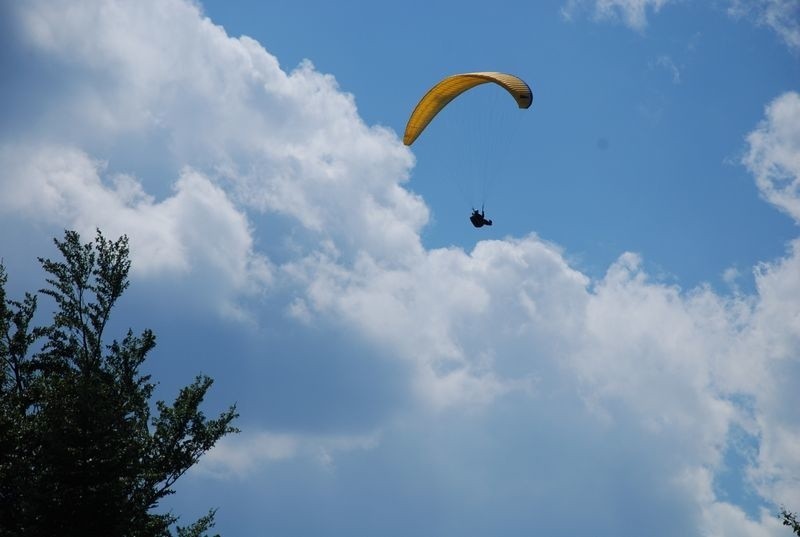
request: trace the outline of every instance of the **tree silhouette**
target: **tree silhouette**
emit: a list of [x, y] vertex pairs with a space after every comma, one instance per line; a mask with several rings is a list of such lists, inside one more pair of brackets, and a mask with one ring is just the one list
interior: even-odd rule
[[793, 531], [796, 535], [800, 536], [800, 521], [798, 521], [796, 514], [789, 511], [785, 508], [781, 508], [781, 515], [782, 521], [784, 526], [789, 526]]
[[0, 536], [165, 536], [200, 537], [214, 525], [214, 510], [187, 527], [177, 526], [178, 516], [154, 512], [179, 478], [223, 436], [237, 430], [230, 425], [237, 415], [234, 405], [214, 419], [207, 419], [199, 408], [213, 380], [202, 374], [181, 390], [172, 405], [157, 400], [154, 414], [150, 404], [155, 385], [150, 376], [141, 374], [139, 369], [157, 341], [150, 329], [136, 336], [130, 329], [121, 341], [106, 342], [104, 332], [114, 306], [127, 287], [130, 264], [127, 236], [111, 242], [98, 231], [95, 241], [83, 245], [77, 232], [65, 231], [64, 241], [54, 240], [63, 260], [38, 259], [49, 276], [42, 294], [55, 300], [56, 310], [50, 325], [33, 328], [38, 296], [27, 293], [21, 302], [6, 298], [7, 273], [0, 264]]

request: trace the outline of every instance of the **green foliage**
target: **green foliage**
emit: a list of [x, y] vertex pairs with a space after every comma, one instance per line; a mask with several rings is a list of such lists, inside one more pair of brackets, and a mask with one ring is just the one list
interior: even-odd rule
[[26, 294], [22, 302], [8, 299], [4, 288], [8, 277], [0, 264], [0, 536], [170, 536], [173, 525], [178, 537], [202, 537], [214, 524], [214, 510], [187, 527], [176, 526], [178, 516], [153, 512], [163, 498], [173, 493], [172, 485], [222, 437], [237, 430], [230, 425], [237, 416], [234, 405], [215, 419], [207, 419], [199, 408], [213, 380], [202, 375], [180, 391], [172, 406], [157, 400], [153, 416], [150, 404], [155, 384], [138, 370], [156, 343], [155, 335], [148, 329], [137, 336], [130, 329], [122, 340], [105, 343], [104, 331], [114, 305], [128, 286], [129, 252], [126, 236], [111, 242], [98, 231], [95, 241], [83, 245], [77, 233], [67, 231], [63, 241], [54, 241], [64, 260], [40, 259], [50, 285], [39, 292], [55, 300], [56, 308], [51, 325], [33, 329], [32, 324], [38, 303], [36, 295]]
[[782, 521], [784, 526], [789, 526], [793, 531], [796, 535], [800, 536], [800, 520], [799, 522], [795, 513], [790, 512], [784, 508], [781, 508], [781, 515]]

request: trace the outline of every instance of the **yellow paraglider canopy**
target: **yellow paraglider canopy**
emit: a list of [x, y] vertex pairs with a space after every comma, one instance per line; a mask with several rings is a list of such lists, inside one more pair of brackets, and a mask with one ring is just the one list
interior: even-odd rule
[[499, 85], [509, 92], [516, 101], [520, 109], [528, 109], [532, 103], [532, 93], [530, 87], [518, 77], [508, 74], [496, 72], [476, 72], [453, 75], [444, 79], [431, 88], [419, 102], [409, 118], [403, 140], [404, 145], [411, 145], [439, 112], [450, 102], [459, 95], [476, 86], [486, 83], [494, 83]]

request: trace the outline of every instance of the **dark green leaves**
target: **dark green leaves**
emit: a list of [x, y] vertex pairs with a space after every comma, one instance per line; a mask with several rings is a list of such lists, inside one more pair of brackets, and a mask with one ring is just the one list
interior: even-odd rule
[[[37, 297], [28, 294], [21, 302], [8, 299], [5, 294], [6, 272], [0, 265], [0, 536], [169, 536], [178, 516], [153, 512], [161, 499], [173, 492], [171, 486], [223, 436], [236, 430], [230, 425], [237, 415], [233, 406], [215, 419], [207, 419], [199, 408], [213, 380], [201, 375], [179, 393], [172, 406], [162, 401], [155, 402], [156, 415], [151, 415], [151, 399], [155, 385], [139, 370], [157, 341], [149, 329], [136, 336], [130, 329], [122, 340], [106, 343], [105, 330], [113, 308], [127, 287], [130, 264], [127, 237], [111, 242], [98, 231], [95, 241], [83, 245], [77, 233], [67, 231], [63, 241], [55, 240], [62, 260], [39, 259], [48, 274], [48, 286], [40, 292], [55, 301], [52, 323], [39, 329], [31, 326], [37, 306]], [[200, 537], [213, 526], [213, 510], [190, 526], [174, 528], [179, 537]], [[37, 343], [39, 351], [31, 353]]]
[[786, 508], [781, 508], [781, 515], [782, 521], [784, 526], [790, 527], [796, 535], [800, 536], [800, 521], [798, 521], [796, 513], [789, 512]]

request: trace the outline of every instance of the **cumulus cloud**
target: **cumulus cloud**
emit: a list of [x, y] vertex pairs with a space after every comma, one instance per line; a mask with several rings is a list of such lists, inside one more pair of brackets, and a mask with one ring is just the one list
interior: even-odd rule
[[327, 256], [308, 258], [285, 267], [287, 274], [302, 284], [304, 303], [318, 313], [349, 322], [368, 337], [392, 349], [393, 354], [417, 365], [420, 394], [438, 407], [489, 401], [508, 390], [524, 388], [536, 379], [535, 364], [525, 352], [508, 355], [500, 350], [505, 346], [537, 347], [537, 341], [546, 342], [545, 334], [559, 333], [576, 322], [573, 313], [585, 299], [586, 277], [569, 267], [556, 247], [532, 236], [526, 239], [482, 242], [469, 254], [459, 249], [439, 249], [418, 255], [407, 266], [388, 268], [364, 252], [350, 269]]
[[[275, 58], [249, 37], [233, 38], [202, 15], [196, 4], [174, 0], [128, 6], [111, 2], [82, 4], [60, 1], [37, 1], [7, 8], [33, 58], [60, 67], [56, 82], [63, 89], [35, 95], [28, 123], [13, 132], [0, 132], [3, 160], [11, 166], [0, 175], [0, 185], [6, 194], [2, 209], [79, 230], [100, 224], [106, 232], [126, 231], [133, 241], [136, 271], [152, 274], [166, 269], [221, 276], [206, 280], [208, 291], [230, 305], [236, 302], [229, 291], [259, 291], [270, 278], [266, 252], [256, 253], [246, 212], [286, 216], [306, 237], [297, 244], [334, 244], [345, 256], [366, 249], [386, 263], [404, 262], [399, 256], [422, 250], [418, 232], [429, 217], [423, 201], [402, 187], [414, 159], [392, 131], [365, 125], [358, 115], [353, 96], [340, 90], [334, 77], [317, 72], [309, 61], [287, 74]], [[104, 168], [116, 171], [101, 179]]]
[[[69, 132], [62, 135], [98, 147], [96, 140], [138, 131], [164, 138], [170, 160], [201, 170], [228, 185], [239, 203], [252, 209], [289, 215], [311, 231], [333, 235], [353, 248], [384, 249], [384, 255], [417, 243], [417, 232], [427, 220], [427, 210], [422, 201], [397, 185], [406, 180], [413, 158], [394, 133], [382, 127], [365, 125], [358, 115], [353, 96], [340, 90], [334, 77], [318, 72], [308, 60], [289, 73], [281, 69], [277, 59], [249, 37], [233, 38], [202, 16], [196, 5], [177, 0], [158, 3], [142, 3], [135, 11], [111, 2], [76, 6], [69, 2], [33, 2], [20, 9], [18, 15], [31, 46], [61, 60], [77, 73], [73, 88], [52, 111], [48, 124], [69, 124]], [[97, 28], [91, 39], [85, 39], [85, 27]]]
[[686, 472], [678, 478], [678, 482], [685, 490], [686, 494], [694, 498], [700, 510], [699, 531], [701, 535], [712, 537], [778, 537], [784, 535], [786, 530], [774, 514], [765, 508], [760, 509], [756, 519], [751, 519], [740, 508], [727, 502], [718, 500], [713, 490], [713, 474], [705, 469], [699, 468]]
[[[800, 259], [794, 246], [786, 258], [761, 265], [756, 272], [757, 296], [722, 296], [705, 286], [685, 291], [652, 278], [641, 267], [640, 257], [624, 253], [601, 280], [594, 282], [568, 265], [559, 249], [533, 236], [524, 239], [480, 242], [471, 254], [455, 249], [432, 250], [408, 268], [386, 270], [365, 257], [350, 270], [321, 257], [290, 268], [296, 277], [305, 279], [304, 314], [328, 316], [347, 323], [418, 367], [417, 390], [434, 408], [484, 406], [513, 391], [537, 395], [564, 381], [562, 375], [573, 379], [588, 410], [609, 423], [632, 419], [647, 432], [674, 447], [668, 471], [676, 479], [684, 472], [715, 472], [722, 468], [732, 426], [744, 427], [760, 440], [761, 447], [744, 486], [756, 487], [768, 501], [796, 501], [791, 489], [797, 472], [798, 419], [779, 407], [793, 397], [788, 386], [781, 387], [787, 371], [798, 374], [797, 350], [800, 344]], [[710, 521], [739, 508], [714, 499], [703, 504]], [[764, 535], [771, 523], [765, 518], [748, 535]], [[736, 402], [742, 398], [755, 400], [758, 411], [754, 419], [750, 408]]]
[[795, 410], [799, 402], [795, 382], [800, 374], [800, 308], [797, 301], [800, 296], [800, 239], [791, 242], [789, 255], [780, 261], [760, 266], [757, 272], [757, 286], [760, 299], [753, 322], [748, 326], [747, 352], [759, 356], [760, 370], [756, 376], [756, 394], [759, 411], [754, 417], [760, 442], [756, 463], [749, 471], [750, 478], [763, 496], [788, 505], [797, 505], [800, 501], [800, 488], [796, 486], [800, 475], [800, 419]]
[[9, 144], [0, 148], [0, 210], [30, 220], [72, 228], [91, 238], [98, 227], [110, 236], [129, 235], [131, 243], [134, 274], [149, 276], [166, 273], [183, 277], [205, 271], [211, 279], [223, 282], [215, 295], [221, 308], [228, 313], [235, 313], [238, 309], [232, 300], [238, 294], [259, 291], [271, 281], [271, 269], [268, 260], [254, 251], [250, 229], [246, 216], [235, 207], [224, 192], [203, 175], [187, 168], [173, 185], [173, 194], [162, 201], [157, 201], [145, 192], [140, 182], [133, 176], [121, 174], [103, 178], [105, 163], [94, 160], [84, 152], [74, 147], [47, 145], [38, 146]]
[[[731, 520], [747, 520], [737, 531], [742, 535], [772, 535], [776, 526], [765, 512], [758, 521], [748, 520], [739, 507], [716, 498], [712, 490], [714, 475], [724, 467], [724, 454], [731, 446], [731, 428], [742, 427], [758, 442], [757, 456], [749, 462], [741, 486], [755, 490], [768, 502], [796, 504], [800, 421], [793, 411], [791, 381], [800, 374], [800, 242], [792, 242], [785, 257], [754, 267], [756, 293], [723, 295], [704, 285], [686, 290], [659, 281], [643, 269], [640, 256], [624, 252], [601, 279], [594, 281], [571, 267], [558, 247], [534, 237], [480, 242], [471, 253], [452, 248], [409, 253], [412, 264], [388, 268], [363, 252], [353, 264], [341, 263], [334, 256], [320, 254], [283, 266], [286, 275], [298, 283], [301, 295], [292, 305], [306, 318], [317, 316], [344, 322], [417, 367], [417, 392], [436, 408], [485, 406], [513, 392], [537, 395], [556, 385], [574, 386], [590, 412], [610, 424], [632, 420], [645, 431], [673, 447], [669, 466], [662, 469], [678, 481], [688, 474], [707, 529], [730, 526]], [[800, 155], [792, 129], [793, 96], [781, 97], [767, 109], [766, 119], [749, 138], [752, 150], [747, 162], [768, 199], [784, 210], [797, 202], [797, 188], [775, 187], [775, 179], [784, 177]]]
[[748, 150], [743, 161], [756, 178], [757, 185], [764, 198], [793, 218], [795, 222], [800, 223], [800, 95], [796, 92], [787, 92], [774, 100], [766, 107], [765, 118], [754, 131], [747, 136]]

